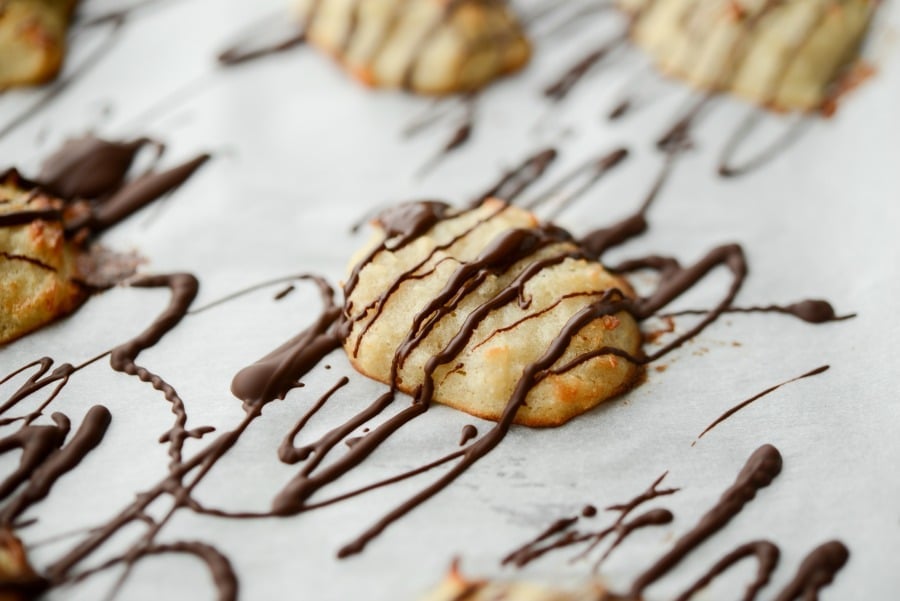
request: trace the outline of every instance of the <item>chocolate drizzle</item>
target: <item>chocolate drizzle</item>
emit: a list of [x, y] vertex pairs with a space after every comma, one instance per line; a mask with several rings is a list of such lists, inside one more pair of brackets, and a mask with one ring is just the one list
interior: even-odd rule
[[775, 391], [784, 386], [797, 381], [823, 373], [829, 369], [829, 365], [823, 365], [799, 376], [768, 388], [731, 408], [717, 418], [698, 435], [692, 446], [707, 433], [733, 415], [751, 404], [757, 400]]
[[306, 35], [303, 29], [293, 23], [289, 16], [279, 12], [254, 22], [243, 30], [236, 36], [237, 40], [219, 54], [217, 58], [219, 63], [224, 66], [231, 67], [281, 53], [304, 44], [306, 40]]
[[162, 145], [144, 137], [122, 142], [106, 140], [89, 135], [68, 140], [63, 146], [44, 161], [38, 180], [41, 186], [53, 194], [65, 199], [86, 198], [97, 198], [111, 194], [122, 186], [136, 156], [146, 146], [152, 144], [156, 147], [158, 155], [162, 152]]
[[741, 545], [723, 557], [710, 568], [708, 572], [676, 598], [675, 601], [688, 601], [698, 592], [707, 586], [718, 576], [725, 572], [738, 562], [748, 557], [754, 557], [757, 561], [757, 574], [753, 582], [749, 585], [743, 597], [743, 601], [753, 601], [761, 589], [767, 585], [778, 563], [780, 552], [777, 546], [768, 541], [761, 540], [747, 543]]
[[[599, 598], [603, 601], [642, 601], [645, 589], [673, 569], [702, 543], [728, 524], [756, 495], [759, 490], [768, 486], [780, 472], [782, 464], [781, 454], [772, 445], [763, 445], [751, 455], [732, 486], [725, 491], [717, 503], [703, 515], [695, 526], [676, 541], [671, 549], [636, 578], [627, 594], [605, 593]], [[619, 536], [598, 561], [602, 561], [633, 529], [644, 525], [670, 523], [672, 514], [664, 509], [653, 509], [625, 523], [624, 517], [639, 505], [657, 496], [675, 493], [678, 489], [657, 490], [665, 473], [647, 491], [626, 504], [607, 508], [621, 513], [613, 527], [593, 533], [582, 533], [571, 528], [580, 520], [578, 516], [558, 519], [530, 542], [507, 555], [501, 562], [520, 567], [554, 550], [589, 541], [589, 547], [575, 559], [583, 558], [609, 533], [618, 532]], [[736, 564], [750, 556], [758, 562], [756, 575], [743, 594], [742, 601], [753, 601], [768, 583], [778, 564], [780, 551], [774, 543], [764, 540], [755, 540], [738, 546], [713, 564], [706, 573], [676, 597], [674, 601], [687, 601]], [[801, 564], [796, 575], [782, 590], [774, 601], [816, 600], [819, 589], [829, 585], [850, 556], [846, 547], [838, 541], [830, 541], [814, 549]], [[585, 517], [591, 512], [582, 512]]]
[[62, 220], [67, 234], [72, 236], [83, 229], [94, 235], [99, 234], [150, 203], [174, 191], [185, 182], [211, 157], [207, 154], [202, 154], [179, 165], [163, 171], [150, 170], [130, 180], [126, 178], [138, 153], [147, 146], [153, 146], [159, 159], [164, 149], [162, 144], [146, 137], [122, 142], [107, 140], [88, 135], [67, 142], [45, 160], [38, 178], [34, 182], [23, 178], [13, 169], [0, 176], [0, 180], [13, 179], [13, 183], [31, 190], [45, 190], [61, 198], [64, 209], [21, 212], [0, 216], [0, 227], [20, 226], [38, 220]]
[[[724, 312], [729, 313], [779, 313], [791, 316], [811, 324], [820, 324], [837, 321], [841, 321], [854, 318], [857, 314], [838, 315], [831, 304], [825, 300], [815, 299], [809, 299], [786, 305], [772, 305], [749, 307], [730, 307]], [[689, 309], [665, 314], [667, 316], [677, 316], [703, 314], [704, 310]]]
[[782, 467], [782, 457], [776, 448], [770, 445], [764, 445], [753, 453], [739, 474], [734, 484], [723, 493], [716, 505], [700, 518], [699, 522], [690, 530], [679, 538], [670, 550], [636, 578], [631, 587], [630, 597], [639, 598], [645, 589], [676, 566], [693, 550], [712, 535], [726, 525], [742, 510], [745, 505], [754, 499], [758, 491], [768, 486], [780, 472]]
[[836, 574], [845, 565], [849, 558], [849, 552], [845, 545], [839, 541], [829, 541], [815, 548], [804, 560], [800, 566], [796, 575], [773, 601], [816, 601], [820, 590], [832, 582]]
[[[659, 497], [671, 495], [678, 492], [677, 488], [658, 488], [667, 474], [664, 473], [645, 491], [625, 503], [609, 506], [605, 510], [618, 513], [612, 525], [597, 531], [582, 532], [572, 528], [579, 522], [579, 516], [559, 519], [531, 541], [511, 552], [501, 560], [501, 564], [522, 567], [555, 550], [577, 545], [584, 544], [586, 548], [574, 558], [581, 559], [588, 557], [596, 547], [605, 541], [609, 536], [614, 535], [614, 539], [594, 564], [595, 571], [599, 568], [603, 561], [635, 531], [645, 527], [670, 523], [674, 516], [668, 509], [658, 508], [647, 511], [629, 520], [626, 519], [641, 505]], [[596, 516], [596, 509], [589, 505], [582, 509], [581, 517], [589, 518]]]

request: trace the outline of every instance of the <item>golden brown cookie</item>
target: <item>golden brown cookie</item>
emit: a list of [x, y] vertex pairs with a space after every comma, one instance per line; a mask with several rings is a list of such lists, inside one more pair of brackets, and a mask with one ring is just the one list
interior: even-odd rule
[[530, 56], [530, 46], [517, 19], [505, 1], [499, 0], [299, 0], [298, 7], [306, 28], [308, 40], [340, 61], [353, 76], [370, 86], [405, 89], [424, 94], [445, 94], [476, 90], [499, 76], [516, 71], [526, 64]]
[[343, 344], [353, 365], [363, 373], [413, 395], [426, 379], [434, 384], [434, 400], [486, 419], [499, 420], [525, 370], [556, 344], [564, 344], [564, 353], [531, 387], [514, 421], [531, 426], [557, 426], [629, 388], [638, 370], [631, 361], [611, 353], [586, 358], [587, 353], [610, 347], [634, 356], [640, 351], [641, 335], [634, 319], [625, 312], [595, 318], [566, 338], [561, 333], [575, 314], [603, 298], [621, 298], [632, 293], [626, 282], [587, 257], [563, 230], [540, 223], [532, 213], [491, 199], [473, 210], [456, 211], [437, 203], [412, 203], [383, 214], [376, 223], [378, 230], [372, 242], [355, 257], [347, 284], [345, 308], [350, 330]]
[[664, 73], [683, 79], [701, 90], [729, 92], [755, 103], [777, 110], [818, 111], [833, 93], [836, 82], [855, 59], [876, 8], [877, 0], [795, 0], [784, 2], [763, 0], [618, 0], [621, 6], [634, 15], [632, 38], [651, 58]]
[[0, 343], [5, 343], [73, 311], [86, 297], [86, 287], [79, 282], [78, 251], [76, 246], [66, 239], [62, 222], [63, 203], [58, 199], [51, 197], [22, 181], [14, 170], [0, 176], [0, 280], [4, 284], [0, 288]]
[[72, 12], [77, 0], [0, 0], [0, 90], [10, 86], [42, 83], [56, 76], [64, 58], [66, 43], [66, 33]]
[[483, 580], [469, 580], [463, 577], [454, 566], [445, 579], [438, 586], [422, 597], [419, 601], [596, 601], [600, 601], [605, 598], [602, 589], [594, 585], [578, 590], [566, 591], [525, 582], [494, 582]]

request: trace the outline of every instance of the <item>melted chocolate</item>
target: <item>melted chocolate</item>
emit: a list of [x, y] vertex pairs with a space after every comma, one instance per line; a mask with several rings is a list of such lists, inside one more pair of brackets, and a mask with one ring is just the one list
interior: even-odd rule
[[796, 575], [773, 601], [816, 601], [820, 590], [832, 582], [836, 574], [846, 563], [849, 557], [849, 552], [845, 545], [839, 541], [829, 541], [815, 548], [804, 560], [800, 566]]
[[799, 376], [773, 386], [755, 395], [731, 408], [717, 418], [699, 434], [693, 444], [718, 425], [742, 409], [748, 406], [757, 400], [775, 391], [784, 386], [797, 381], [823, 373], [829, 369], [829, 365], [824, 365], [803, 374]]
[[67, 224], [67, 230], [74, 231], [86, 226], [92, 233], [100, 233], [157, 199], [175, 190], [191, 177], [211, 156], [204, 154], [163, 172], [149, 172], [127, 183], [102, 202], [94, 206], [87, 217]]
[[[855, 318], [856, 314], [837, 315], [832, 305], [828, 301], [817, 299], [809, 299], [783, 306], [775, 305], [748, 307], [731, 307], [726, 310], [727, 313], [779, 313], [789, 315], [812, 324], [819, 324]], [[674, 316], [704, 314], [704, 310], [691, 309], [666, 314], [666, 316]]]
[[544, 89], [544, 96], [555, 102], [559, 102], [566, 98], [575, 86], [599, 63], [608, 57], [611, 53], [625, 45], [627, 38], [627, 34], [621, 34], [592, 51], [565, 72], [559, 80]]
[[162, 145], [147, 138], [139, 138], [126, 142], [109, 141], [90, 135], [66, 141], [61, 148], [45, 160], [38, 178], [41, 186], [52, 193], [65, 199], [86, 198], [96, 198], [113, 193], [123, 185], [127, 174], [138, 152], [151, 143], [155, 146], [158, 154], [162, 151]]
[[460, 447], [464, 446], [471, 440], [478, 436], [478, 431], [476, 427], [470, 424], [468, 424], [463, 427], [458, 445]]
[[[665, 472], [645, 491], [625, 503], [610, 506], [605, 509], [619, 514], [610, 526], [597, 531], [582, 532], [571, 529], [580, 521], [578, 516], [559, 519], [538, 535], [536, 538], [515, 550], [502, 559], [501, 564], [522, 567], [552, 551], [580, 544], [586, 544], [586, 548], [575, 558], [585, 558], [610, 535], [615, 535], [613, 541], [594, 564], [594, 570], [634, 531], [650, 526], [666, 524], [672, 521], [673, 515], [667, 509], [652, 509], [630, 520], [626, 520], [634, 510], [650, 500], [676, 493], [680, 489], [674, 488], [658, 488], [666, 476]], [[598, 510], [589, 504], [582, 509], [581, 516], [587, 518], [594, 517]]]
[[746, 504], [753, 500], [759, 490], [768, 486], [781, 471], [782, 459], [777, 449], [770, 445], [764, 445], [753, 453], [739, 474], [734, 484], [724, 492], [715, 506], [702, 516], [695, 526], [676, 541], [672, 548], [639, 576], [632, 585], [630, 593], [632, 597], [639, 598], [645, 589], [676, 566], [701, 543], [730, 522], [743, 508]]
[[236, 36], [237, 40], [217, 56], [219, 64], [226, 66], [235, 66], [284, 52], [305, 43], [306, 39], [305, 31], [293, 24], [289, 16], [279, 12], [251, 24]]
[[514, 201], [534, 183], [540, 179], [544, 173], [554, 162], [559, 154], [555, 148], [546, 148], [535, 153], [527, 158], [517, 167], [505, 173], [496, 184], [473, 200], [470, 204], [471, 209], [481, 205], [484, 201], [490, 198], [496, 198], [510, 203]]

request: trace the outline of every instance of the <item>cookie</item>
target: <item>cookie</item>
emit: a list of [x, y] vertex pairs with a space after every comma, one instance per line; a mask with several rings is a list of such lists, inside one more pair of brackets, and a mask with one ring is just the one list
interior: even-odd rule
[[634, 15], [632, 40], [648, 54], [660, 70], [705, 91], [728, 92], [757, 104], [779, 111], [811, 111], [820, 109], [834, 92], [837, 82], [855, 58], [877, 6], [876, 0], [794, 0], [787, 2], [757, 0], [619, 0], [621, 6]]
[[60, 68], [65, 53], [67, 29], [76, 0], [2, 0], [0, 4], [0, 90], [12, 86], [42, 83], [55, 77]]
[[8, 342], [73, 311], [87, 297], [86, 287], [80, 282], [78, 247], [66, 239], [62, 219], [63, 202], [34, 188], [14, 171], [0, 175], [0, 281], [4, 282], [0, 290], [0, 343]]
[[602, 589], [597, 586], [589, 586], [576, 591], [565, 591], [525, 582], [509, 582], [471, 581], [461, 576], [455, 566], [440, 585], [422, 597], [419, 601], [495, 601], [499, 600], [512, 601], [600, 601], [606, 598]]
[[604, 299], [632, 296], [629, 284], [589, 258], [563, 229], [539, 222], [533, 214], [497, 200], [488, 200], [475, 209], [456, 211], [440, 203], [414, 203], [395, 208], [376, 219], [376, 236], [354, 259], [345, 288], [346, 352], [357, 371], [415, 395], [425, 381], [434, 385], [433, 400], [485, 419], [500, 420], [525, 370], [556, 345], [565, 345], [563, 354], [533, 382], [514, 422], [535, 427], [559, 425], [629, 388], [638, 368], [620, 353], [587, 355], [610, 346], [632, 357], [641, 351], [641, 335], [635, 320], [625, 312], [601, 316], [564, 336], [566, 325], [581, 310]]
[[505, 1], [491, 0], [299, 0], [298, 7], [310, 42], [338, 60], [355, 78], [373, 87], [402, 88], [418, 93], [438, 95], [477, 90], [498, 77], [518, 70], [529, 61], [530, 46], [516, 17]]

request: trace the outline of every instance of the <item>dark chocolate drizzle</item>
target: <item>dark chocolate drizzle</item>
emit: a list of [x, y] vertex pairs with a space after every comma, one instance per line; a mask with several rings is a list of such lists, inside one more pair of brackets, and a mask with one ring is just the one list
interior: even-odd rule
[[53, 194], [65, 199], [86, 198], [97, 198], [113, 193], [122, 186], [136, 156], [146, 146], [152, 144], [156, 146], [158, 155], [162, 150], [162, 145], [144, 137], [122, 142], [106, 140], [90, 135], [65, 141], [61, 148], [45, 159], [38, 180], [41, 186]]
[[238, 38], [218, 55], [217, 60], [221, 65], [229, 67], [239, 65], [281, 53], [304, 44], [306, 40], [305, 31], [300, 26], [293, 23], [289, 15], [279, 12], [267, 16], [245, 27], [240, 33], [234, 37]]
[[727, 524], [742, 510], [745, 505], [754, 499], [758, 491], [768, 486], [780, 472], [782, 467], [782, 458], [777, 449], [770, 445], [764, 445], [753, 453], [739, 474], [734, 484], [723, 493], [716, 505], [705, 514], [693, 528], [679, 538], [670, 550], [636, 578], [631, 587], [630, 596], [639, 599], [645, 589], [676, 566], [694, 549]]
[[150, 170], [130, 180], [126, 177], [138, 153], [147, 146], [154, 146], [158, 159], [165, 148], [162, 144], [146, 137], [122, 142], [107, 140], [89, 135], [67, 141], [45, 160], [38, 178], [34, 181], [23, 178], [14, 169], [4, 172], [0, 180], [13, 179], [13, 183], [31, 191], [45, 190], [61, 198], [64, 205], [63, 210], [23, 211], [0, 216], [0, 227], [20, 226], [38, 220], [62, 221], [68, 235], [73, 235], [85, 229], [91, 234], [97, 235], [154, 201], [174, 191], [184, 183], [211, 157], [207, 154], [202, 154], [181, 164], [163, 171]]
[[489, 198], [496, 198], [512, 203], [534, 183], [540, 179], [544, 173], [555, 161], [559, 152], [553, 148], [545, 148], [528, 157], [519, 165], [513, 169], [504, 173], [498, 182], [471, 202], [469, 206], [474, 208], [480, 205]]
[[816, 601], [820, 590], [831, 583], [836, 575], [843, 567], [849, 559], [849, 551], [844, 544], [839, 541], [829, 541], [817, 547], [809, 553], [800, 566], [796, 575], [773, 601]]
[[[573, 528], [579, 521], [579, 515], [557, 520], [535, 538], [510, 553], [501, 560], [501, 565], [513, 565], [520, 568], [555, 550], [584, 544], [586, 548], [573, 559], [586, 559], [594, 550], [610, 536], [614, 534], [614, 539], [604, 552], [594, 563], [594, 571], [635, 531], [645, 527], [670, 523], [674, 517], [671, 512], [663, 508], [652, 509], [629, 520], [626, 519], [640, 506], [659, 497], [671, 495], [678, 492], [677, 488], [658, 488], [667, 474], [663, 473], [651, 485], [648, 489], [625, 503], [611, 505], [605, 509], [618, 514], [611, 525], [600, 530], [583, 532]], [[596, 515], [596, 508], [588, 504], [582, 509], [580, 517], [589, 518]]]
[[554, 102], [559, 102], [566, 98], [576, 85], [601, 62], [606, 59], [615, 51], [624, 46], [628, 38], [627, 31], [617, 36], [593, 50], [567, 70], [561, 78], [544, 89], [543, 95]]
[[[764, 445], [753, 453], [739, 474], [735, 482], [693, 528], [679, 538], [671, 549], [636, 578], [627, 595], [607, 591], [600, 596], [601, 601], [642, 601], [644, 590], [673, 569], [701, 544], [728, 524], [756, 495], [759, 490], [768, 486], [780, 472], [782, 464], [780, 453], [770, 445]], [[610, 533], [619, 531], [619, 536], [600, 559], [604, 559], [632, 529], [646, 525], [670, 523], [672, 514], [664, 509], [652, 509], [625, 523], [624, 517], [639, 505], [656, 496], [675, 493], [678, 489], [657, 490], [665, 473], [647, 491], [628, 503], [607, 508], [621, 512], [614, 526], [594, 533], [583, 533], [572, 528], [579, 520], [578, 516], [558, 519], [531, 541], [506, 556], [501, 563], [520, 567], [554, 550], [589, 541], [589, 547], [575, 559], [583, 558]], [[743, 593], [742, 601], [753, 601], [768, 583], [778, 564], [780, 551], [774, 543], [764, 540], [756, 540], [740, 545], [719, 559], [696, 581], [676, 597], [674, 601], [687, 601], [717, 578], [742, 560], [751, 557], [757, 561], [756, 576]], [[831, 583], [837, 573], [845, 564], [849, 556], [847, 548], [838, 541], [830, 541], [814, 549], [801, 564], [796, 575], [782, 590], [774, 601], [816, 600], [821, 589]], [[582, 517], [593, 515], [588, 511], [582, 511]]]
[[[856, 318], [856, 313], [842, 315], [838, 315], [831, 304], [827, 301], [819, 299], [808, 299], [787, 305], [772, 305], [748, 307], [729, 307], [725, 313], [777, 313], [789, 315], [811, 324], [819, 324]], [[705, 310], [689, 309], [670, 313], [660, 316], [677, 316], [703, 314]]]
[[779, 389], [784, 386], [803, 379], [823, 373], [829, 369], [829, 365], [823, 365], [801, 375], [768, 388], [763, 391], [736, 405], [725, 412], [708, 425], [697, 437], [692, 446], [701, 438], [714, 428], [739, 411], [743, 409], [759, 399]]

